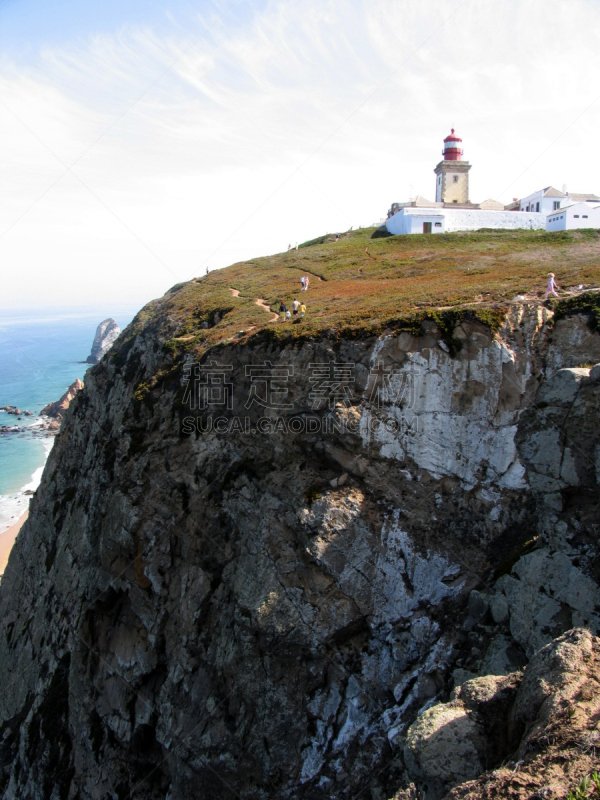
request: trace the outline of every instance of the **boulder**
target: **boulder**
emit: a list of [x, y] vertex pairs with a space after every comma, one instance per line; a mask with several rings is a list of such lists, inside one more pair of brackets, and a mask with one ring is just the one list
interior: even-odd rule
[[404, 760], [416, 792], [430, 800], [530, 800], [534, 798], [563, 798], [597, 767], [596, 751], [600, 743], [597, 726], [600, 703], [600, 640], [584, 628], [571, 630], [538, 651], [530, 661], [524, 673], [517, 672], [505, 677], [489, 676], [468, 681], [453, 692], [449, 703], [437, 705], [424, 712], [408, 730], [404, 751]]

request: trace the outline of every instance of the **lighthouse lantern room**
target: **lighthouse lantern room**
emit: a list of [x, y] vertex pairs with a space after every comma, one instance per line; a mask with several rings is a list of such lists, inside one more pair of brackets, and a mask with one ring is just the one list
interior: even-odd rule
[[461, 146], [463, 140], [456, 136], [453, 127], [450, 134], [444, 140], [444, 147], [442, 153], [444, 160], [451, 161], [460, 161], [464, 152]]

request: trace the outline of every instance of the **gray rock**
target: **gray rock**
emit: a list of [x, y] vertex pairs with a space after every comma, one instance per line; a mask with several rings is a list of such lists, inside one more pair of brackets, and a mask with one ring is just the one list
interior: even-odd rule
[[481, 752], [485, 745], [484, 731], [473, 715], [459, 702], [436, 706], [424, 712], [409, 729], [403, 753], [405, 763], [413, 780], [424, 787], [429, 800], [440, 800], [449, 789], [456, 785], [477, 777], [484, 769]]
[[536, 399], [537, 403], [543, 403], [554, 406], [567, 407], [572, 404], [579, 390], [581, 382], [590, 375], [590, 370], [583, 368], [564, 368], [557, 371], [552, 377], [543, 384]]
[[490, 600], [490, 612], [495, 623], [498, 624], [503, 624], [507, 622], [509, 617], [509, 607], [505, 596], [500, 593], [495, 593]]
[[472, 590], [469, 596], [468, 607], [468, 612], [469, 616], [473, 621], [478, 622], [484, 617], [488, 610], [489, 606], [489, 600], [488, 596], [476, 590]]
[[90, 355], [87, 357], [86, 362], [92, 364], [97, 364], [108, 351], [121, 333], [119, 326], [114, 319], [108, 318], [99, 324], [96, 331]]

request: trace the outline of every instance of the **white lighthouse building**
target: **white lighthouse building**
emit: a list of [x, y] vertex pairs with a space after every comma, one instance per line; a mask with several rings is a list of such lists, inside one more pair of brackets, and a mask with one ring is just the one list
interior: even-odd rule
[[462, 141], [452, 128], [450, 135], [444, 139], [443, 158], [433, 170], [436, 176], [435, 201], [430, 201], [420, 196], [407, 202], [392, 204], [385, 225], [390, 234], [412, 234], [417, 233], [430, 234], [457, 231], [477, 230], [481, 228], [510, 229], [528, 228], [545, 229], [545, 215], [540, 212], [508, 210], [500, 203], [490, 199], [478, 204], [469, 201], [469, 174], [471, 164], [463, 159]]

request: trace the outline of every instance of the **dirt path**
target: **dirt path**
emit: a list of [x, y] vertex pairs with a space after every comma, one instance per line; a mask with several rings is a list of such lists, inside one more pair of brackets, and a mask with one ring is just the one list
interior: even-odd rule
[[262, 298], [258, 298], [253, 302], [260, 307], [268, 313], [273, 315], [270, 320], [270, 322], [278, 321], [279, 317], [278, 313], [273, 313], [271, 308], [266, 304]]
[[[270, 322], [276, 322], [279, 318], [279, 314], [273, 312], [271, 308], [265, 303], [264, 299], [260, 298], [256, 298], [254, 301], [257, 306], [258, 306], [268, 313], [272, 315]], [[228, 287], [234, 297], [239, 298], [240, 296], [240, 291], [232, 287]], [[252, 326], [245, 331], [251, 330], [256, 326]]]
[[326, 282], [326, 279], [316, 274], [309, 271], [302, 267], [299, 267], [295, 265], [289, 265], [288, 268], [291, 269], [295, 269], [304, 274], [309, 275], [314, 278], [321, 282]]

